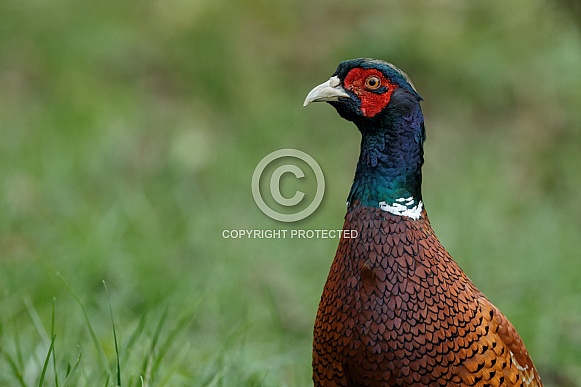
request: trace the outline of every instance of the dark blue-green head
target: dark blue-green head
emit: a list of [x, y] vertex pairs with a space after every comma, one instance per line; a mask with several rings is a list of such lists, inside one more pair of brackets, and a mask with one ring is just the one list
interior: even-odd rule
[[423, 205], [421, 198], [421, 167], [423, 163], [423, 144], [425, 137], [424, 121], [420, 105], [422, 99], [406, 74], [390, 63], [375, 59], [360, 58], [341, 62], [329, 80], [310, 91], [305, 100], [305, 106], [311, 102], [327, 102], [335, 108], [341, 117], [355, 123], [362, 134], [361, 152], [353, 185], [349, 197], [350, 206], [362, 205], [381, 208], [391, 213], [417, 219], [421, 216]]

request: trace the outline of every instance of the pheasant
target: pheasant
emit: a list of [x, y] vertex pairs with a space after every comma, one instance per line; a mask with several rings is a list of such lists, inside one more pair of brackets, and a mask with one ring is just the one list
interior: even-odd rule
[[304, 103], [325, 101], [335, 108], [341, 117], [354, 123], [362, 134], [361, 148], [353, 184], [349, 194], [343, 230], [357, 230], [357, 238], [341, 238], [324, 289], [315, 321], [312, 360], [314, 386], [542, 386], [539, 376], [520, 337], [509, 321], [473, 284], [437, 239], [431, 226], [422, 199], [421, 186], [425, 130], [420, 97], [407, 75], [392, 64], [380, 60], [360, 58], [341, 62], [329, 80], [314, 88], [307, 96]]

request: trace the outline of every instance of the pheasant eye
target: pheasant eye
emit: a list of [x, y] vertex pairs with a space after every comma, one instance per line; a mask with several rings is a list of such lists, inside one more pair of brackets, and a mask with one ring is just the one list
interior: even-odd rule
[[381, 86], [381, 82], [378, 76], [371, 76], [366, 79], [365, 84], [366, 87], [371, 90], [375, 90], [379, 88]]

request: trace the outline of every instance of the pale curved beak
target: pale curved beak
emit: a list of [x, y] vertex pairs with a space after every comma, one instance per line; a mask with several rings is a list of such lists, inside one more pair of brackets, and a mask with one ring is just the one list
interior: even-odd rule
[[350, 97], [348, 93], [345, 90], [340, 84], [341, 83], [338, 77], [334, 76], [327, 81], [321, 84], [312, 89], [308, 94], [304, 102], [303, 106], [307, 106], [311, 102], [321, 102], [336, 101], [342, 97]]

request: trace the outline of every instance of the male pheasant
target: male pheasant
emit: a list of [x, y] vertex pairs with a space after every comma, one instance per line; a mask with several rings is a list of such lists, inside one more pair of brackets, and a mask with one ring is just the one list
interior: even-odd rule
[[509, 321], [475, 286], [454, 261], [435, 236], [422, 201], [421, 186], [425, 129], [420, 103], [422, 99], [405, 73], [389, 63], [373, 59], [357, 59], [341, 62], [331, 79], [311, 90], [304, 103], [324, 101], [332, 105], [342, 118], [353, 122], [362, 134], [361, 151], [348, 201], [344, 229], [357, 231], [357, 238], [341, 238], [321, 299], [314, 328], [313, 359], [313, 379], [316, 386], [543, 386], [520, 336]]

